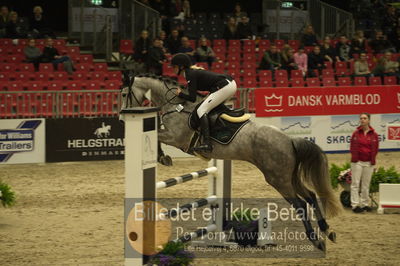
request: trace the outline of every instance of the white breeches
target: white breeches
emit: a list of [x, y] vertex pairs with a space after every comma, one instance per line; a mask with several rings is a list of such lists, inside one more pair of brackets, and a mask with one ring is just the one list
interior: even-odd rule
[[199, 107], [197, 111], [198, 117], [200, 118], [205, 114], [210, 112], [211, 110], [227, 100], [231, 97], [236, 93], [237, 87], [236, 83], [233, 79], [232, 81], [227, 80], [228, 84], [215, 92], [210, 94], [203, 102]]
[[[351, 185], [351, 204], [353, 209], [358, 206], [361, 207], [369, 206], [369, 202], [370, 200], [369, 195], [369, 191], [371, 179], [373, 172], [374, 166], [371, 165], [370, 162], [362, 162], [360, 161], [356, 163], [351, 163], [352, 182]], [[361, 184], [361, 194], [360, 191], [360, 182]]]

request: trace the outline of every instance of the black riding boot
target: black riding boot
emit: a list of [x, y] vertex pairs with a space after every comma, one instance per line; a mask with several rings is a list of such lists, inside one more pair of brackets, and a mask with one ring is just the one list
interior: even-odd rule
[[208, 116], [209, 115], [205, 114], [200, 118], [200, 123], [201, 129], [200, 127], [201, 135], [201, 140], [202, 138], [201, 145], [199, 146], [194, 148], [194, 151], [207, 152], [211, 152], [213, 148], [210, 142], [210, 136], [209, 123]]

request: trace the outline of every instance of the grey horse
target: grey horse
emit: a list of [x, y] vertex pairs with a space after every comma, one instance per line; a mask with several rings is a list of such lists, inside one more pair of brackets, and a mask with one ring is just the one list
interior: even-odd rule
[[[311, 225], [310, 216], [307, 212], [307, 203], [311, 205], [315, 212], [318, 221], [318, 225], [321, 230], [334, 243], [337, 235], [333, 232], [329, 232], [329, 227], [323, 215], [324, 210], [327, 217], [333, 217], [339, 214], [341, 207], [331, 187], [326, 156], [319, 146], [307, 140], [300, 138], [292, 138], [273, 126], [260, 125], [250, 121], [243, 127], [229, 145], [223, 145], [213, 141], [213, 152], [200, 154], [205, 158], [212, 159], [243, 160], [254, 164], [263, 174], [267, 183], [274, 187], [296, 210], [301, 217], [309, 240], [319, 249], [325, 250], [325, 242], [318, 237]], [[189, 147], [193, 131], [188, 124], [189, 113], [193, 111], [195, 107], [203, 98], [199, 96], [194, 104], [175, 97], [174, 90], [180, 85], [174, 81], [167, 78], [149, 75], [131, 77], [130, 86], [123, 87], [121, 91], [122, 101], [122, 109], [141, 105], [145, 99], [145, 95], [150, 89], [152, 104], [161, 108], [160, 114], [162, 126], [158, 133], [159, 141], [186, 151]], [[182, 105], [184, 111], [177, 112], [178, 102]], [[322, 207], [318, 204], [317, 195], [321, 199]]]

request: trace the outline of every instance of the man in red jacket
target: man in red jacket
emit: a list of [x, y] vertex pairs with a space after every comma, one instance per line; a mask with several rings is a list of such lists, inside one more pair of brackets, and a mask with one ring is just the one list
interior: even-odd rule
[[[366, 113], [362, 113], [360, 116], [360, 126], [353, 132], [350, 144], [352, 180], [351, 189], [351, 203], [353, 212], [358, 213], [365, 211], [372, 211], [368, 204], [370, 203], [369, 192], [370, 183], [373, 172], [374, 165], [376, 164], [376, 156], [378, 152], [379, 143], [378, 136], [374, 129], [370, 125], [370, 114]], [[361, 184], [361, 193], [359, 193], [360, 189]]]

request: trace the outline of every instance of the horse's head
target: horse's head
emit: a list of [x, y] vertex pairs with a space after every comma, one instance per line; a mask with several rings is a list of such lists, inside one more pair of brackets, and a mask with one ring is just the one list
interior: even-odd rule
[[[124, 71], [123, 74], [123, 84], [120, 91], [121, 95], [121, 110], [127, 108], [142, 106], [143, 102], [147, 99], [145, 95], [146, 91], [143, 90], [135, 87], [135, 77], [132, 72], [128, 71]], [[122, 116], [120, 115], [119, 119], [122, 123], [123, 121]]]

